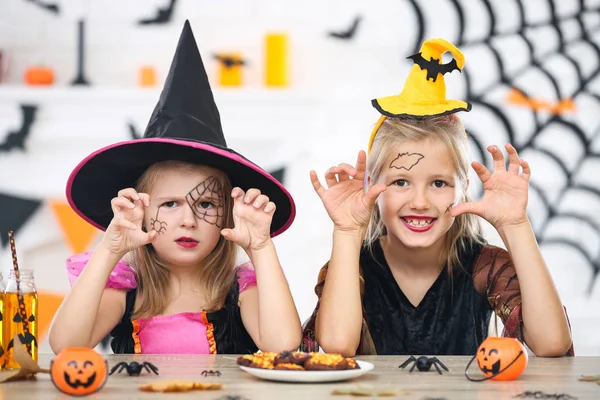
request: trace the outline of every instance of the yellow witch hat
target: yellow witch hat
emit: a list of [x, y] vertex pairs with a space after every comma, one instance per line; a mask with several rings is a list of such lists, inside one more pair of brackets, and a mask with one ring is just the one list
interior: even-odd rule
[[[407, 58], [412, 59], [414, 63], [402, 91], [399, 95], [373, 99], [372, 104], [382, 115], [377, 122], [372, 132], [368, 146], [368, 151], [370, 152], [374, 138], [378, 130], [387, 117], [414, 118], [419, 119], [444, 115], [462, 111], [470, 111], [472, 104], [459, 100], [447, 100], [444, 74], [457, 70], [461, 71], [465, 63], [464, 54], [455, 46], [442, 38], [434, 38], [426, 41], [422, 44], [420, 52]], [[453, 60], [445, 64], [441, 63], [443, 54], [448, 51], [454, 56]]]

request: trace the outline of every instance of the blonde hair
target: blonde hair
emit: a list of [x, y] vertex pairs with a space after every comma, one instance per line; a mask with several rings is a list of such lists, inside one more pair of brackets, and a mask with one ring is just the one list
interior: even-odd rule
[[[459, 202], [466, 202], [471, 201], [467, 191], [469, 164], [466, 133], [461, 121], [454, 113], [446, 116], [429, 118], [418, 120], [412, 119], [386, 118], [376, 134], [367, 163], [367, 167], [370, 178], [370, 185], [376, 184], [381, 174], [383, 166], [390, 150], [400, 143], [408, 141], [418, 142], [429, 139], [438, 140], [448, 148], [452, 156], [462, 194]], [[444, 243], [444, 253], [449, 273], [455, 265], [460, 265], [459, 252], [464, 251], [470, 242], [484, 243], [481, 230], [477, 216], [470, 214], [463, 214], [456, 217], [454, 222], [446, 235]], [[382, 220], [377, 203], [372, 212], [366, 236], [367, 245], [371, 246], [380, 236], [388, 234]]]
[[[162, 314], [168, 305], [170, 273], [166, 266], [159, 258], [152, 244], [148, 244], [137, 249], [128, 254], [128, 258], [136, 274], [137, 282], [136, 306], [131, 319], [147, 318]], [[236, 245], [230, 241], [221, 236], [213, 251], [203, 260], [200, 281], [205, 293], [206, 298], [205, 311], [215, 311], [222, 307], [235, 277]], [[201, 170], [206, 172], [206, 166], [178, 161], [165, 161], [151, 165], [140, 178], [135, 188], [139, 192], [147, 193], [151, 190], [166, 171], [176, 170], [185, 173]], [[233, 227], [232, 201], [230, 195], [232, 188], [229, 178], [223, 173], [218, 173], [216, 177], [220, 182], [223, 189], [224, 205], [223, 228], [229, 228]]]

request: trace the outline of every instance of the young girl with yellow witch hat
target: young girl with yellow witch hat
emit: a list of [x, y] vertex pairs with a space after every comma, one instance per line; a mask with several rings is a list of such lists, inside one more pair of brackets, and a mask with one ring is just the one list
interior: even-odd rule
[[[334, 224], [333, 247], [330, 260], [321, 270], [315, 290], [319, 298], [315, 311], [304, 327], [303, 350], [316, 351], [320, 345], [325, 352], [351, 356], [357, 354], [424, 354], [473, 355], [487, 335], [491, 316], [494, 312], [504, 323], [503, 335], [520, 339], [538, 356], [574, 355], [568, 319], [539, 248], [526, 212], [531, 168], [510, 143], [505, 146], [509, 163], [507, 169], [502, 151], [493, 145], [487, 148], [494, 160], [494, 171], [477, 162], [471, 164], [483, 184], [484, 197], [472, 203], [468, 195], [468, 171], [467, 134], [456, 112], [470, 110], [471, 105], [463, 101], [446, 99], [444, 74], [464, 67], [464, 56], [454, 45], [442, 39], [424, 41], [419, 53], [410, 57], [414, 63], [401, 94], [373, 100], [373, 106], [382, 114], [370, 137], [368, 162], [364, 151], [359, 152], [355, 167], [343, 163], [328, 169], [325, 174], [326, 188], [322, 186], [315, 172], [311, 171], [312, 183]], [[484, 218], [497, 230], [507, 250], [487, 244], [481, 233], [478, 218]], [[442, 65], [442, 55], [449, 50], [454, 57], [451, 62]]]

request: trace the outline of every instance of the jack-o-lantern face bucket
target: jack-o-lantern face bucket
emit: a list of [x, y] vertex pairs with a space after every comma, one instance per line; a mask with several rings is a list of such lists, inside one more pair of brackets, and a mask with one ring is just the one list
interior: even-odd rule
[[70, 395], [87, 395], [95, 392], [102, 388], [107, 378], [107, 372], [108, 366], [106, 362], [99, 353], [92, 349], [86, 348], [64, 348], [51, 363], [51, 379], [55, 386], [61, 391]]
[[[479, 347], [477, 352], [469, 363], [464, 373], [470, 381], [481, 381], [490, 379], [495, 380], [513, 380], [519, 377], [526, 368], [528, 361], [528, 355], [526, 349], [518, 339], [510, 338], [488, 337]], [[467, 371], [473, 360], [476, 359], [480, 369], [485, 376], [483, 379], [473, 379], [469, 377]]]

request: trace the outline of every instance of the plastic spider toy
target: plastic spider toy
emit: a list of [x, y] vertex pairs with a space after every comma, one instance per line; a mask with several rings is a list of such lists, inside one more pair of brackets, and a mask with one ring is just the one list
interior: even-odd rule
[[132, 362], [128, 363], [124, 362], [120, 362], [113, 367], [108, 375], [112, 375], [115, 371], [119, 374], [124, 368], [130, 376], [139, 376], [143, 369], [144, 369], [150, 373], [154, 372], [158, 376], [158, 368], [152, 364], [148, 362], [144, 362], [140, 363], [136, 362]]
[[438, 363], [444, 370], [449, 371], [447, 367], [438, 359], [435, 357], [430, 358], [425, 356], [421, 356], [417, 358], [410, 356], [404, 363], [399, 366], [399, 368], [404, 368], [412, 362], [415, 362], [409, 372], [409, 373], [413, 372], [413, 371], [416, 366], [418, 370], [422, 372], [429, 371], [432, 365], [433, 365], [441, 376], [442, 372], [438, 366]]
[[216, 376], [220, 377], [221, 376], [221, 372], [218, 370], [212, 371], [214, 370], [205, 370], [200, 374], [204, 376], [204, 377], [211, 376]]

